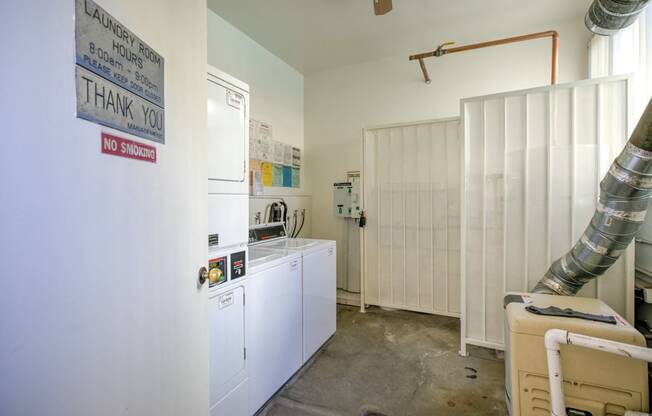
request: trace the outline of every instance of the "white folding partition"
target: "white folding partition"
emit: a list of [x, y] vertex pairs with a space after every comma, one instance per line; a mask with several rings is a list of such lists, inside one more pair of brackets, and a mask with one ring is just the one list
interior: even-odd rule
[[[462, 100], [461, 106], [463, 139], [462, 228], [462, 342], [461, 353], [466, 354], [466, 343], [503, 349], [503, 297], [507, 291], [530, 291], [553, 261], [564, 253], [578, 240], [591, 218], [597, 203], [600, 181], [626, 142], [628, 135], [628, 78], [616, 77]], [[634, 276], [633, 253], [629, 249], [627, 254], [613, 266], [606, 275], [586, 285], [578, 296], [599, 297], [629, 320], [633, 320], [633, 284]]]
[[365, 303], [374, 305], [453, 316], [460, 316], [460, 159], [459, 118], [365, 129], [363, 150], [364, 206], [367, 217], [364, 245], [365, 259]]

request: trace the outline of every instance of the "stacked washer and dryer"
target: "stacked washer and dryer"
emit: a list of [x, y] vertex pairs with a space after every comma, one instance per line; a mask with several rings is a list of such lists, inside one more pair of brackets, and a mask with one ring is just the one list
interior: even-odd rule
[[247, 310], [245, 301], [248, 289], [248, 249], [247, 245], [248, 215], [248, 161], [249, 87], [240, 81], [210, 66], [207, 71], [208, 171], [208, 281], [209, 334], [210, 416], [245, 416], [249, 414], [249, 369], [247, 357]]
[[336, 254], [334, 241], [288, 238], [283, 223], [263, 224], [248, 230], [249, 193], [248, 176], [249, 112], [249, 89], [247, 85], [210, 66], [207, 75], [208, 101], [208, 197], [209, 295], [210, 416], [247, 416], [255, 414], [334, 333], [336, 328]]

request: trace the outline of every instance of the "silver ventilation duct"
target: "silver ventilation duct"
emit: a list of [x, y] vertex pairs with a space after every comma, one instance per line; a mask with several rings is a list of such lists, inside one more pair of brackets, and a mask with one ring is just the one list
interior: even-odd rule
[[585, 17], [585, 25], [590, 31], [599, 35], [611, 35], [629, 26], [634, 23], [640, 13], [647, 5], [649, 0], [594, 0], [589, 9]]
[[644, 222], [649, 203], [652, 198], [652, 100], [651, 100], [626, 146], [621, 153], [612, 164], [609, 171], [600, 184], [600, 195], [598, 205], [591, 222], [580, 239], [570, 251], [552, 264], [545, 275], [534, 288], [533, 292], [572, 296], [576, 294], [585, 283], [603, 274], [620, 256], [630, 243]]

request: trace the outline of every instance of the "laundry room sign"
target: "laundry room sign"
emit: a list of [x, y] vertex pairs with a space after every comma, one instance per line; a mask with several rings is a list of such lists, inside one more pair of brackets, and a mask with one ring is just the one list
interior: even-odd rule
[[165, 143], [164, 58], [120, 22], [92, 0], [76, 0], [75, 30], [76, 42], [76, 65], [77, 116], [84, 119], [160, 143]]

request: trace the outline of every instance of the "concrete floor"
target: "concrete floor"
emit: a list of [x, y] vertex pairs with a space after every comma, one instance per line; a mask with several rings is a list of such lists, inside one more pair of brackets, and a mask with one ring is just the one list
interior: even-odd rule
[[396, 416], [473, 415], [505, 415], [504, 396], [504, 374], [503, 361], [492, 351], [477, 348], [471, 349], [470, 356], [465, 358], [458, 355], [459, 343], [459, 319], [401, 311], [387, 311], [372, 307], [366, 314], [360, 314], [356, 307], [338, 306], [337, 332], [327, 344], [268, 404], [259, 414], [266, 416], [339, 416], [378, 415]]

